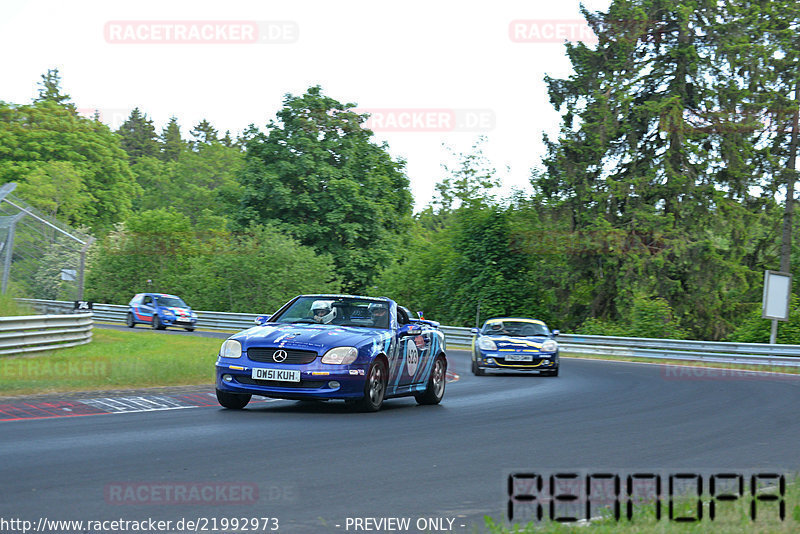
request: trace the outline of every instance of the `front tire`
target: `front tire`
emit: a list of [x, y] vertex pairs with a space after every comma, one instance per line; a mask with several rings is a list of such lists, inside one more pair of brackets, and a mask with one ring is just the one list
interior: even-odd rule
[[185, 330], [189, 332], [192, 332], [196, 329], [193, 327], [185, 327]]
[[162, 324], [158, 315], [154, 313], [152, 320], [152, 328], [158, 330], [164, 330], [166, 327]]
[[478, 366], [477, 362], [474, 359], [472, 362], [472, 371], [475, 376], [483, 376], [485, 375], [485, 371]]
[[249, 402], [251, 398], [251, 394], [239, 394], [226, 392], [216, 389], [216, 393], [217, 399], [220, 405], [228, 409], [236, 409], [236, 410], [244, 408]]
[[361, 411], [368, 412], [376, 412], [381, 408], [385, 395], [388, 379], [385, 364], [380, 360], [375, 360], [369, 370], [365, 384], [363, 398], [355, 402], [355, 406]]
[[443, 355], [439, 355], [436, 359], [426, 389], [423, 393], [414, 395], [417, 403], [423, 405], [432, 405], [439, 404], [443, 397], [445, 392], [446, 378], [446, 361]]
[[136, 323], [132, 313], [128, 312], [126, 316], [126, 325], [130, 328], [134, 328]]

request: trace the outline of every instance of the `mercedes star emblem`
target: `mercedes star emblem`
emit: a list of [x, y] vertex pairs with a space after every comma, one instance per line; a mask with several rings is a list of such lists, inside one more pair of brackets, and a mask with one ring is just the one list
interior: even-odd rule
[[285, 361], [288, 356], [287, 352], [284, 350], [277, 350], [273, 355], [273, 357], [274, 361], [279, 363]]

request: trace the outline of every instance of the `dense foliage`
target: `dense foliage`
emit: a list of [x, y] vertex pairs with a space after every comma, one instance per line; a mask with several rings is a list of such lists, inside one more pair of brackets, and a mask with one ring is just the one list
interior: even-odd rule
[[[788, 269], [800, 277], [800, 249], [793, 244], [797, 229], [793, 219], [800, 89], [800, 6], [788, 0], [722, 3], [711, 0], [613, 0], [607, 12], [583, 12], [598, 38], [597, 45], [568, 44], [565, 49], [574, 71], [566, 79], [546, 78], [551, 102], [561, 115], [559, 135], [544, 138], [547, 153], [531, 175], [532, 192], [500, 198], [495, 191], [501, 180], [482, 153], [483, 138], [441, 174], [434, 199], [414, 217], [404, 160], [395, 160], [364, 125], [367, 118], [313, 86], [301, 95], [287, 95], [276, 118], [262, 131], [251, 125], [235, 140], [204, 118], [184, 137], [174, 116], [159, 134], [147, 114], [137, 107], [117, 132], [79, 115], [60, 88], [57, 70], [44, 74], [39, 98], [27, 105], [0, 103], [0, 182], [18, 181], [20, 195], [47, 215], [92, 228], [98, 240], [90, 256], [87, 297], [122, 304], [134, 293], [150, 289], [179, 293], [196, 308], [267, 313], [297, 292], [344, 291], [388, 296], [445, 324], [469, 326], [495, 315], [535, 316], [564, 331], [631, 336], [766, 342], [771, 323], [759, 317], [764, 269]], [[780, 324], [778, 341], [800, 343], [800, 320], [796, 297], [790, 322]], [[41, 280], [30, 286], [57, 293], [42, 269]]]
[[356, 293], [366, 291], [378, 272], [389, 263], [402, 247], [404, 233], [410, 221], [412, 202], [408, 179], [403, 172], [404, 162], [392, 160], [386, 148], [371, 141], [372, 132], [364, 127], [367, 117], [351, 110], [356, 104], [343, 104], [324, 96], [319, 87], [312, 87], [301, 97], [287, 96], [277, 121], [269, 124], [267, 133], [258, 132], [248, 141], [244, 171], [241, 176], [243, 195], [239, 221], [245, 224], [265, 222], [276, 226], [319, 252], [331, 256], [338, 276], [346, 290]]

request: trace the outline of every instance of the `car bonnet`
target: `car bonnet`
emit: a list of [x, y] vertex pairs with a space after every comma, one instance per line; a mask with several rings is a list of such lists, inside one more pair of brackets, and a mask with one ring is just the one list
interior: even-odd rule
[[332, 325], [294, 323], [296, 324], [269, 324], [250, 328], [231, 337], [240, 341], [244, 347], [259, 346], [279, 346], [317, 350], [339, 346], [361, 346], [365, 344], [373, 344], [389, 338], [391, 332], [384, 330], [369, 329], [360, 327], [348, 327]]

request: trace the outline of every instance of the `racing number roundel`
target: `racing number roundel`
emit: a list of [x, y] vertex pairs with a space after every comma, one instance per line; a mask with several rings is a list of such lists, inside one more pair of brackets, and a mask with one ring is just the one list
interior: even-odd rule
[[413, 378], [416, 372], [419, 360], [419, 355], [418, 350], [416, 344], [414, 340], [410, 340], [406, 343], [407, 351], [407, 369], [410, 376]]

